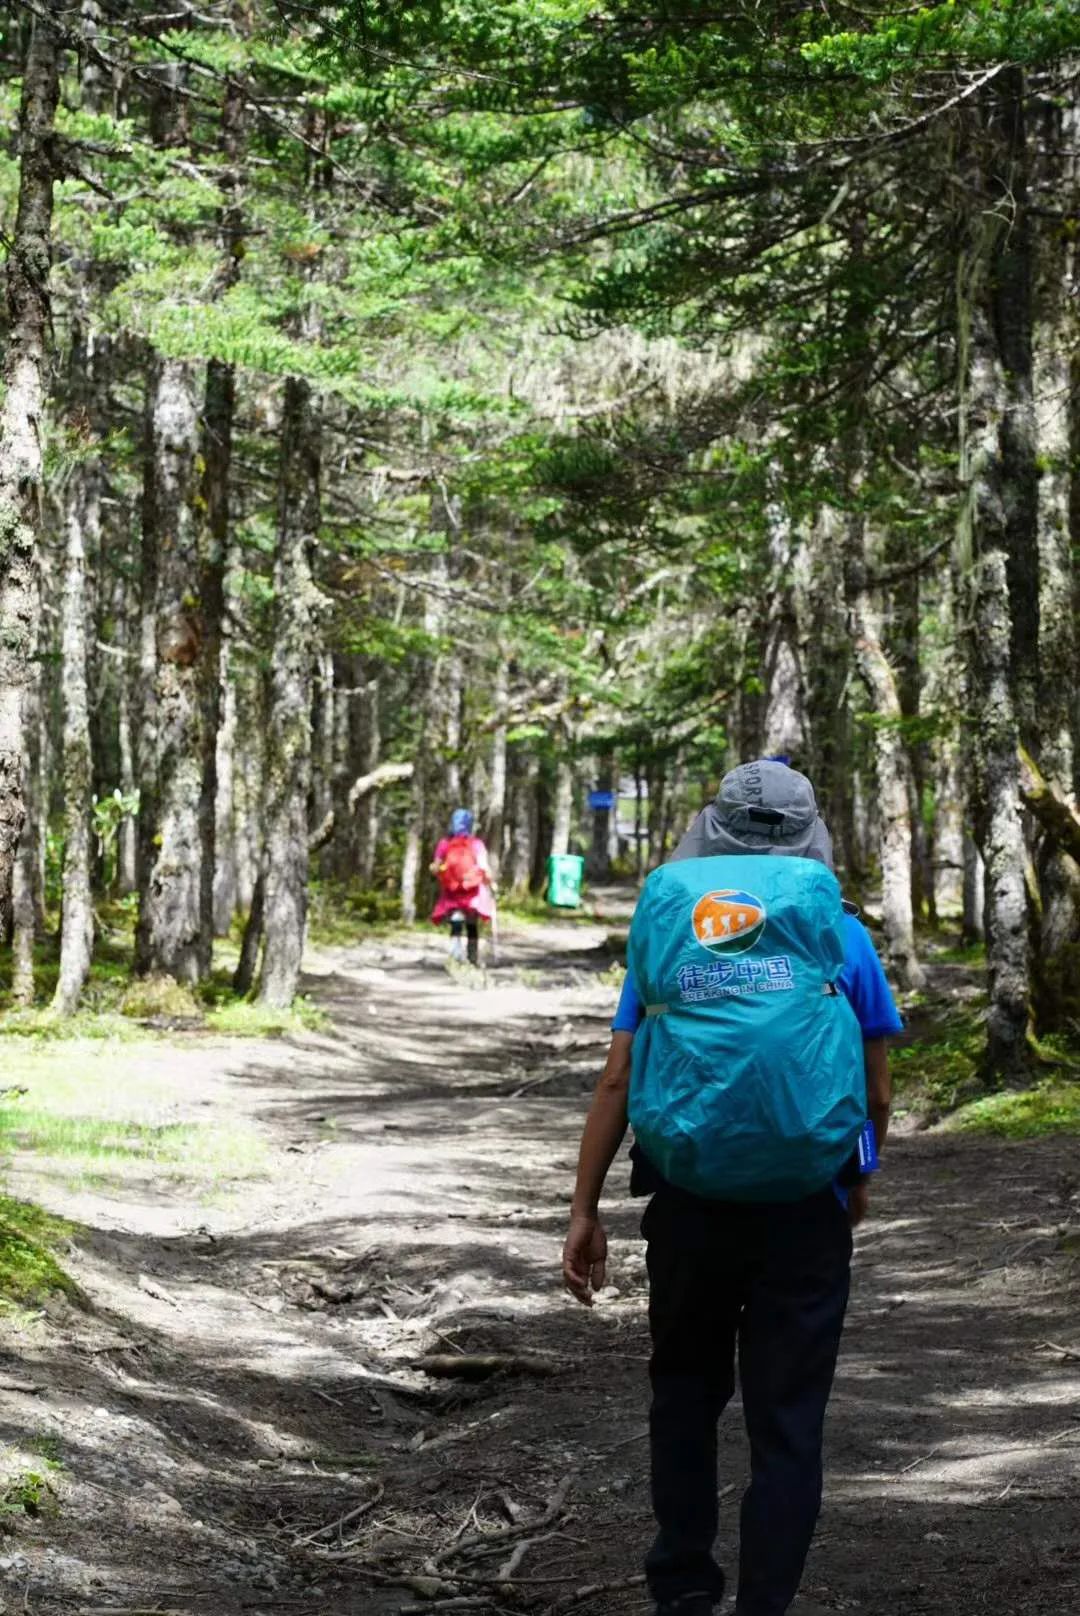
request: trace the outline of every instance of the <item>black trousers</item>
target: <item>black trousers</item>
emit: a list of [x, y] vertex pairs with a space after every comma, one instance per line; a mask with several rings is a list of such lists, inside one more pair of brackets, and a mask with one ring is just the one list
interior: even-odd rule
[[845, 1211], [831, 1189], [795, 1204], [711, 1203], [665, 1188], [652, 1198], [644, 1217], [650, 1292], [652, 1406], [650, 1416], [652, 1496], [659, 1531], [644, 1563], [651, 1593], [659, 1603], [700, 1591], [721, 1599], [725, 1580], [712, 1555], [718, 1526], [717, 1477], [717, 1420], [734, 1391], [736, 1349], [751, 1459], [751, 1482], [742, 1500], [737, 1616], [783, 1616], [797, 1592], [820, 1507], [822, 1484], [822, 1433], [849, 1291], [851, 1234]]
[[465, 931], [467, 938], [467, 957], [469, 962], [474, 965], [478, 963], [479, 930], [479, 918], [474, 914], [466, 912], [461, 914], [457, 913], [451, 915], [450, 925], [451, 937], [458, 940]]

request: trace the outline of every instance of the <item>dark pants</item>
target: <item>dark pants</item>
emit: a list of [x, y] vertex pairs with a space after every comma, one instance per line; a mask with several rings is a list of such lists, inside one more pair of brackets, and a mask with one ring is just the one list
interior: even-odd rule
[[479, 919], [476, 915], [469, 913], [456, 913], [451, 916], [450, 928], [452, 938], [460, 938], [464, 931], [467, 936], [467, 957], [469, 962], [475, 966], [478, 962]]
[[645, 1213], [653, 1354], [650, 1367], [653, 1395], [650, 1419], [653, 1506], [660, 1531], [644, 1563], [651, 1594], [662, 1603], [696, 1591], [721, 1597], [725, 1581], [711, 1553], [717, 1532], [717, 1420], [734, 1391], [736, 1342], [744, 1412], [751, 1452], [751, 1482], [742, 1502], [737, 1616], [782, 1616], [796, 1595], [820, 1507], [822, 1484], [822, 1432], [849, 1291], [851, 1236], [846, 1215], [831, 1189], [793, 1205], [710, 1203], [665, 1188], [655, 1195]]

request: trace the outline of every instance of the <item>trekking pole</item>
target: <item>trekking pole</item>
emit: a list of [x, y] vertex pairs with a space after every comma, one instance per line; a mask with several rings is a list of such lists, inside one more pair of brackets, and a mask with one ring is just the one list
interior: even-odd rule
[[490, 944], [491, 948], [491, 964], [494, 968], [498, 962], [498, 947], [499, 935], [498, 908], [496, 896], [493, 888], [492, 893], [492, 908]]

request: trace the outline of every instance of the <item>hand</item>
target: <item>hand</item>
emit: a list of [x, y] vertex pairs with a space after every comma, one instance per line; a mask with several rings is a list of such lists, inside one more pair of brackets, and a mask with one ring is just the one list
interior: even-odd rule
[[850, 1224], [854, 1228], [863, 1222], [869, 1211], [869, 1193], [870, 1187], [867, 1182], [863, 1181], [852, 1186], [849, 1191], [848, 1200], [848, 1212]]
[[563, 1251], [562, 1266], [565, 1286], [578, 1301], [589, 1308], [593, 1304], [592, 1292], [600, 1290], [604, 1286], [607, 1251], [607, 1239], [605, 1231], [597, 1218], [588, 1216], [572, 1216]]

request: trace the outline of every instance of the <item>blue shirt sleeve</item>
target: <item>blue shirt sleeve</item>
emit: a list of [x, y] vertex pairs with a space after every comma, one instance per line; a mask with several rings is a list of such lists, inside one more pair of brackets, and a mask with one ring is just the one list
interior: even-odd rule
[[854, 1009], [865, 1039], [896, 1035], [904, 1030], [883, 969], [867, 929], [856, 917], [844, 914], [845, 962], [838, 984]]
[[636, 991], [631, 974], [627, 971], [624, 980], [617, 1009], [611, 1027], [611, 1031], [635, 1033], [643, 1016], [641, 1003]]

